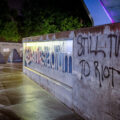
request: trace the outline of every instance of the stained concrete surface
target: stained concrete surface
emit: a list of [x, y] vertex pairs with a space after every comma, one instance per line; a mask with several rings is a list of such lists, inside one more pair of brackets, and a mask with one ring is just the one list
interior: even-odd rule
[[0, 64], [0, 120], [84, 120], [77, 115], [68, 108], [63, 104], [42, 88], [22, 73], [22, 65], [19, 63], [15, 63], [17, 64]]

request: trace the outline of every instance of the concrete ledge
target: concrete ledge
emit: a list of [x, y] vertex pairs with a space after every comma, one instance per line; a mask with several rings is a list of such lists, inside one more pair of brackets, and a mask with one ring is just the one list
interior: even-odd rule
[[58, 99], [69, 107], [72, 108], [72, 98], [73, 100], [72, 93], [72, 87], [64, 84], [58, 81], [48, 77], [38, 72], [26, 67], [23, 67], [23, 71], [24, 73], [38, 84], [44, 88], [51, 93]]
[[59, 83], [64, 84], [72, 88], [73, 86], [74, 77], [73, 74], [68, 73], [60, 71], [58, 71], [54, 69], [49, 68], [35, 64], [31, 66], [27, 66], [27, 67], [40, 73], [50, 78], [55, 80], [56, 81], [61, 82]]

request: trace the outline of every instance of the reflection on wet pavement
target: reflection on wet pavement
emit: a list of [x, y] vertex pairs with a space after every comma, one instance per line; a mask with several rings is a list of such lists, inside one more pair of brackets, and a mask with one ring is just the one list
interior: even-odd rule
[[70, 110], [63, 104], [57, 100], [50, 94], [35, 83], [25, 75], [22, 72], [22, 65], [17, 63], [18, 64], [9, 64], [1, 65], [0, 63], [0, 120], [84, 120]]

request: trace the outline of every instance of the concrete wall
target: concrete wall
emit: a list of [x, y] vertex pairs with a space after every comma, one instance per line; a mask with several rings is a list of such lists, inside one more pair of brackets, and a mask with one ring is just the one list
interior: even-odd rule
[[88, 29], [75, 31], [75, 35], [76, 35], [74, 43], [74, 58], [74, 63], [73, 67], [75, 73], [77, 77], [77, 79], [74, 83], [73, 91], [74, 97], [73, 102], [75, 110], [93, 120], [119, 120], [120, 118], [120, 48], [120, 24], [112, 24], [114, 25], [109, 25], [96, 27]]
[[12, 49], [16, 49], [22, 58], [22, 50], [23, 52], [22, 48], [22, 44], [20, 43], [14, 43], [4, 42], [0, 42], [0, 51], [4, 57], [7, 62], [8, 58], [8, 57], [10, 53], [10, 52]]
[[71, 74], [67, 73], [62, 73], [53, 69], [45, 68], [41, 71], [38, 70], [39, 65], [35, 68], [23, 67], [23, 71], [30, 77], [39, 84], [49, 91], [64, 103], [74, 110], [86, 119], [91, 120], [120, 120], [120, 23], [116, 23], [118, 24], [114, 24], [82, 29], [74, 31], [65, 32], [43, 36], [32, 37], [23, 39], [23, 43], [26, 42], [46, 40], [55, 40], [59, 39], [63, 40], [68, 39], [73, 39], [73, 56], [72, 54], [73, 59], [72, 63], [73, 69]]
[[[55, 34], [50, 34], [50, 35], [34, 37], [26, 38], [23, 41], [24, 55], [23, 70], [25, 73], [39, 84], [49, 91], [64, 103], [70, 107], [72, 108], [72, 92], [73, 80], [75, 79], [71, 72], [70, 73], [69, 69], [66, 72], [65, 67], [59, 66], [58, 65], [59, 62], [58, 59], [56, 59], [61, 53], [63, 57], [63, 60], [61, 61], [65, 66], [65, 56], [69, 57], [72, 53], [68, 55], [66, 54], [68, 53], [63, 53], [63, 52], [67, 51], [63, 49], [63, 51], [58, 52], [52, 51], [52, 54], [54, 54], [54, 64], [51, 64], [51, 54], [48, 50], [47, 52], [43, 50], [38, 51], [39, 46], [35, 49], [34, 45], [33, 48], [33, 52], [31, 47], [28, 47], [26, 46], [26, 42], [29, 43], [33, 42], [32, 43], [30, 46], [32, 46], [32, 44], [39, 41], [39, 42], [43, 42], [44, 40], [44, 43], [48, 41], [52, 41], [53, 44], [54, 42], [58, 41], [60, 42], [64, 40], [66, 41], [70, 40], [70, 41], [74, 39], [74, 35], [72, 31], [68, 32]], [[45, 48], [51, 44], [51, 43], [47, 43], [46, 44]], [[45, 57], [49, 52], [49, 57]], [[36, 43], [36, 47], [37, 45], [39, 43]], [[49, 59], [49, 63], [47, 62]], [[68, 65], [67, 66], [67, 68], [69, 68]], [[54, 46], [55, 47], [59, 45]], [[68, 64], [70, 62], [66, 63]], [[71, 47], [73, 48], [72, 45]], [[41, 60], [44, 59], [43, 61]], [[27, 49], [25, 48], [27, 47]], [[43, 54], [45, 55], [42, 55]], [[28, 61], [30, 62], [27, 62]]]

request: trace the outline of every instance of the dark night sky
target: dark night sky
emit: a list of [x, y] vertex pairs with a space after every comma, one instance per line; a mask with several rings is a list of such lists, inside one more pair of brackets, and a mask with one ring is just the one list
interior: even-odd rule
[[[57, 10], [58, 9], [62, 9], [64, 13], [66, 10], [68, 11], [70, 11], [74, 14], [75, 12], [78, 16], [83, 15], [81, 16], [85, 15], [88, 16], [86, 13], [81, 1], [82, 0], [76, 0], [72, 1], [68, 0], [58, 0], [60, 1], [55, 0], [40, 0], [40, 1], [42, 1], [42, 4], [43, 5], [39, 5], [41, 6], [39, 7], [44, 6], [44, 8], [52, 6], [51, 7], [51, 8], [55, 8]], [[19, 10], [18, 11], [18, 14], [21, 15], [21, 12], [20, 12], [22, 8], [22, 5], [25, 0], [8, 0], [8, 4], [10, 8], [15, 9]], [[75, 9], [79, 12], [77, 12], [72, 9]], [[85, 14], [80, 14], [78, 13], [82, 13], [81, 12]], [[38, 0], [36, 1], [34, 2], [38, 2], [39, 0]], [[41, 2], [39, 2], [40, 4]]]
[[[80, 3], [81, 5], [81, 0], [76, 0], [72, 1], [66, 0], [58, 0], [60, 1], [54, 0], [39, 0], [35, 2], [42, 1], [42, 6], [46, 6], [47, 7], [52, 5], [53, 8], [53, 5], [56, 9], [56, 7], [61, 8], [64, 6], [66, 8], [70, 8], [68, 9], [72, 8], [70, 9], [75, 8], [79, 9], [81, 7]], [[22, 8], [22, 3], [26, 0], [8, 0], [8, 4], [10, 8], [13, 8], [19, 10]], [[60, 6], [61, 5], [63, 6]]]
[[8, 0], [8, 3], [11, 8], [16, 8], [20, 9], [22, 5], [22, 2], [25, 0]]
[[11, 9], [17, 9], [19, 14], [20, 14], [20, 11], [22, 7], [22, 4], [24, 0], [8, 0], [8, 4]]

